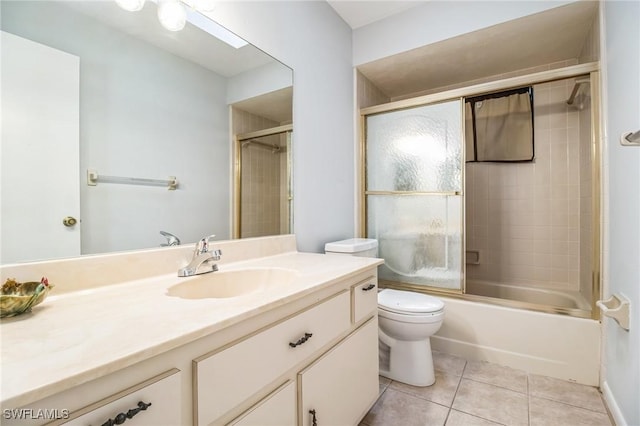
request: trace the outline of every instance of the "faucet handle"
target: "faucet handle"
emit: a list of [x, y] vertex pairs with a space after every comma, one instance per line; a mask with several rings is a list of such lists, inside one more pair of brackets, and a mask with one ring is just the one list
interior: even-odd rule
[[200, 239], [196, 245], [194, 253], [195, 256], [208, 252], [209, 242], [209, 240], [215, 237], [215, 235], [210, 235]]

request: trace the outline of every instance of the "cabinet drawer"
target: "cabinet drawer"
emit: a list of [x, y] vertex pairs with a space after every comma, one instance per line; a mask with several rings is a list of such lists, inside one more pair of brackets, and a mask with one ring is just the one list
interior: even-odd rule
[[344, 332], [350, 327], [350, 296], [347, 290], [328, 300], [287, 319], [236, 344], [194, 360], [194, 385], [196, 394], [194, 400], [194, 415], [197, 425], [209, 424], [271, 383], [294, 366], [317, 351]]
[[296, 423], [296, 389], [295, 382], [289, 381], [276, 390], [238, 418], [229, 424], [235, 426], [294, 426]]
[[119, 424], [116, 419], [118, 416], [122, 417], [130, 411], [139, 409], [139, 403], [152, 404], [145, 409], [140, 410], [129, 419], [124, 417], [125, 421], [133, 426], [159, 426], [163, 425], [174, 426], [181, 423], [181, 384], [179, 370], [173, 369], [169, 371], [84, 408], [71, 415], [72, 420], [64, 424], [77, 426], [96, 425], [102, 425], [111, 419], [115, 424]]
[[373, 276], [351, 287], [353, 310], [353, 315], [352, 319], [355, 324], [377, 310], [377, 294], [378, 292], [377, 279]]

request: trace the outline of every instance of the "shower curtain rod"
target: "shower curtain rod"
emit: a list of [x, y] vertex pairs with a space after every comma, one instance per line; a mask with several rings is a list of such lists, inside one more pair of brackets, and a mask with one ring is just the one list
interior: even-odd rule
[[569, 105], [573, 105], [576, 96], [579, 89], [582, 84], [586, 84], [590, 83], [590, 79], [587, 77], [579, 79], [576, 79], [573, 89], [569, 98], [567, 101], [568, 106]]

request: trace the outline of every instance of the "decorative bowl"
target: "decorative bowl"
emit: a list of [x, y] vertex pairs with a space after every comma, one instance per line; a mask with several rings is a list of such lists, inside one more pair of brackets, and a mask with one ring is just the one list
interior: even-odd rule
[[49, 292], [54, 286], [48, 283], [47, 277], [43, 277], [40, 282], [31, 282], [19, 283], [13, 279], [7, 279], [2, 286], [0, 294], [0, 318], [18, 315], [30, 311], [32, 307], [42, 302], [46, 297]]

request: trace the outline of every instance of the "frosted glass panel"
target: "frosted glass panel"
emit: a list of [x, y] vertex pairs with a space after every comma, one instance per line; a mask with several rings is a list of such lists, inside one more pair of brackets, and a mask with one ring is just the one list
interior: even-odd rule
[[440, 192], [461, 191], [462, 186], [461, 171], [461, 111], [460, 100], [368, 116], [366, 124], [367, 150], [367, 191], [413, 191]]
[[368, 209], [368, 237], [379, 239], [379, 257], [386, 259], [384, 265], [379, 268], [379, 277], [384, 280], [452, 289], [460, 289], [462, 280], [462, 196], [427, 195], [413, 196], [371, 195], [367, 197]]

